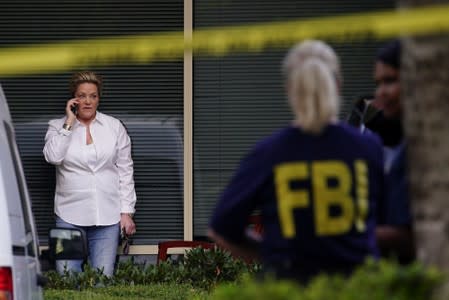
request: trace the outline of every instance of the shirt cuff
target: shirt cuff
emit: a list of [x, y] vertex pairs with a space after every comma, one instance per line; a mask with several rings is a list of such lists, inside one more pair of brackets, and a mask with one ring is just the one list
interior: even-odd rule
[[135, 209], [129, 206], [122, 206], [121, 208], [121, 212], [119, 213], [128, 213], [133, 214], [135, 213]]
[[59, 131], [59, 133], [65, 136], [67, 136], [71, 135], [72, 131], [71, 130], [67, 130], [63, 128], [62, 127]]

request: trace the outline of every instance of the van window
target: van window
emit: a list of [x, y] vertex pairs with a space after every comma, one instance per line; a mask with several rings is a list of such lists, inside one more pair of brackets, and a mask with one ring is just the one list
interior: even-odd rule
[[26, 234], [26, 236], [31, 238], [27, 246], [28, 254], [35, 257], [34, 248], [34, 244], [32, 231], [31, 216], [27, 202], [26, 185], [23, 177], [21, 171], [21, 167], [20, 162], [18, 158], [18, 153], [17, 146], [15, 142], [13, 131], [11, 127], [8, 123], [4, 121], [4, 126], [7, 136], [9, 148], [11, 155], [12, 160], [14, 167], [15, 177], [17, 182], [17, 186], [20, 194], [22, 213], [24, 219], [24, 223]]

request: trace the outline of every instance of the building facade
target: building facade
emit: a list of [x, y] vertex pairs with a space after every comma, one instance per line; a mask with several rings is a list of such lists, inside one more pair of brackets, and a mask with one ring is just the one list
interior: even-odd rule
[[[288, 123], [291, 117], [285, 97], [280, 65], [288, 47], [275, 47], [256, 53], [235, 52], [222, 57], [200, 56], [185, 56], [184, 60], [160, 61], [148, 64], [117, 64], [100, 67], [84, 66], [104, 76], [105, 84], [99, 110], [122, 119], [133, 142], [137, 199], [135, 218], [138, 230], [134, 238], [134, 253], [153, 253], [158, 240], [204, 238], [209, 217], [218, 195], [226, 184], [241, 158], [256, 141]], [[329, 1], [305, 0], [252, 1], [220, 0], [107, 1], [103, 0], [67, 2], [52, 0], [16, 0], [0, 4], [0, 48], [33, 44], [61, 42], [167, 31], [178, 31], [211, 27], [291, 20], [394, 8], [394, 1], [358, 0]], [[41, 245], [47, 245], [47, 231], [53, 224], [54, 168], [45, 162], [42, 152], [48, 119], [62, 117], [68, 98], [68, 81], [72, 72], [79, 69], [50, 74], [4, 77], [0, 79], [9, 103], [31, 197]], [[373, 92], [372, 69], [375, 50], [381, 42], [367, 38], [356, 42], [332, 44], [341, 57], [344, 77], [342, 118], [346, 114], [353, 99], [360, 94], [368, 94]]]

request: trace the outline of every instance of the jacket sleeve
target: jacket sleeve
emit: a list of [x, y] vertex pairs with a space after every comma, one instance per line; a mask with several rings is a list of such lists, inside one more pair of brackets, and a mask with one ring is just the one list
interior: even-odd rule
[[248, 224], [248, 218], [262, 199], [261, 192], [264, 186], [267, 186], [267, 181], [270, 177], [271, 173], [271, 161], [269, 153], [265, 148], [256, 146], [241, 162], [239, 167], [228, 185], [220, 197], [214, 211], [208, 226], [226, 240], [235, 243], [242, 243], [245, 239], [245, 229]]
[[45, 145], [43, 151], [44, 157], [47, 162], [55, 165], [60, 165], [64, 159], [71, 140], [72, 131], [67, 130], [62, 128], [57, 120], [51, 120], [45, 137]]
[[135, 211], [136, 196], [135, 189], [133, 174], [133, 161], [131, 155], [131, 142], [130, 138], [127, 133], [125, 128], [121, 122], [119, 125], [117, 146], [118, 148], [118, 156], [116, 164], [119, 172], [119, 188], [121, 203], [121, 213], [134, 213]]

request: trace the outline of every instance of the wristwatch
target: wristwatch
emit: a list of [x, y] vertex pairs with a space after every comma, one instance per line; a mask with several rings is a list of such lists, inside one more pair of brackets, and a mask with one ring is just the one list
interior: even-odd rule
[[120, 213], [123, 215], [127, 215], [131, 218], [133, 218], [134, 214], [132, 213]]
[[72, 126], [68, 124], [64, 123], [63, 128], [64, 129], [70, 131], [72, 128]]

